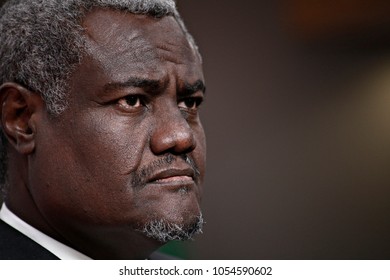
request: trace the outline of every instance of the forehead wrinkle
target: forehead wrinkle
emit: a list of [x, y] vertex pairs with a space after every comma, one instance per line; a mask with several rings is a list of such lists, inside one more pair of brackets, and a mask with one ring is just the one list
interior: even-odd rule
[[175, 48], [177, 49], [173, 49], [166, 45], [162, 44], [158, 44], [155, 48], [157, 56], [161, 62], [169, 62], [179, 66], [182, 65], [189, 65], [193, 63], [195, 63], [195, 57], [186, 55], [185, 51], [180, 47]]
[[[152, 75], [158, 78], [151, 78], [152, 79], [158, 79], [161, 75], [161, 70], [156, 69], [156, 60], [159, 59], [154, 49], [148, 44], [142, 44], [141, 39], [137, 44], [138, 48], [134, 47], [134, 44], [130, 43], [115, 50], [113, 50], [113, 44], [102, 46], [95, 42], [90, 41], [88, 45], [88, 50], [87, 54], [91, 59], [95, 61], [99, 68], [105, 73], [110, 73], [115, 75], [109, 77], [114, 81], [124, 82], [127, 81], [132, 73], [137, 73], [137, 78], [143, 78], [145, 73], [150, 78], [150, 73], [153, 72], [159, 75]], [[121, 71], [117, 70], [121, 69]]]
[[[98, 55], [99, 58], [104, 59], [104, 58], [110, 61], [114, 61], [119, 57], [128, 57], [134, 62], [144, 62], [157, 57], [153, 48], [150, 44], [140, 32], [132, 32], [131, 34], [127, 34], [128, 36], [122, 33], [117, 34], [115, 33], [105, 40], [101, 40], [95, 37], [89, 37], [86, 43], [89, 54]], [[121, 59], [122, 62], [126, 59]]]
[[[111, 27], [107, 26], [107, 20], [98, 22], [94, 21], [89, 22], [91, 28], [86, 30], [88, 45], [88, 54], [95, 61], [102, 72], [108, 74], [107, 78], [109, 83], [116, 84], [113, 88], [123, 88], [126, 83], [133, 78], [151, 80], [160, 80], [169, 79], [167, 71], [176, 76], [181, 72], [180, 77], [176, 77], [171, 81], [177, 85], [185, 81], [190, 82], [194, 81], [193, 78], [202, 78], [197, 73], [198, 57], [176, 22], [169, 25], [173, 28], [167, 29], [166, 22], [172, 20], [168, 17], [157, 21], [147, 19], [149, 24], [145, 24], [141, 25], [137, 18], [129, 25], [122, 26], [116, 20], [108, 19], [108, 23], [113, 23]], [[145, 90], [155, 92], [156, 87], [152, 86], [148, 86]], [[120, 13], [120, 17], [128, 18], [128, 14], [124, 14]], [[134, 86], [128, 83], [126, 87]], [[193, 91], [186, 88], [186, 92]]]
[[180, 36], [176, 36], [172, 41], [172, 38], [168, 38], [159, 40], [155, 43], [155, 48], [157, 52], [159, 57], [162, 61], [166, 61], [171, 62], [178, 65], [184, 65], [190, 63], [194, 63], [196, 60], [196, 56], [194, 50], [190, 45], [187, 40]]
[[[89, 29], [84, 23], [85, 30], [86, 46], [87, 54], [92, 56], [102, 64], [105, 65], [111, 65], [114, 67], [120, 67], [126, 61], [130, 61], [135, 64], [138, 63], [143, 63], [152, 64], [154, 59], [158, 58], [153, 45], [151, 45], [143, 30], [132, 26], [130, 26], [124, 31], [122, 25], [116, 21], [110, 21], [109, 27], [105, 24], [93, 23]], [[126, 17], [128, 14], [119, 13], [118, 17]]]

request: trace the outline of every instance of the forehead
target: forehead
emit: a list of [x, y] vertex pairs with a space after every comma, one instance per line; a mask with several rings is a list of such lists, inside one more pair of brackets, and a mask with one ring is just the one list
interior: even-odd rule
[[183, 75], [190, 77], [195, 75], [199, 79], [202, 75], [201, 64], [199, 56], [197, 52], [189, 43], [183, 31], [172, 16], [168, 16], [160, 18], [156, 18], [144, 15], [136, 15], [125, 12], [106, 9], [95, 9], [87, 15], [83, 23], [87, 40], [87, 48], [89, 56], [103, 68], [104, 72], [109, 73], [114, 80], [126, 80], [129, 74], [136, 74], [142, 78], [149, 78], [160, 79], [167, 74], [168, 70], [174, 68]]

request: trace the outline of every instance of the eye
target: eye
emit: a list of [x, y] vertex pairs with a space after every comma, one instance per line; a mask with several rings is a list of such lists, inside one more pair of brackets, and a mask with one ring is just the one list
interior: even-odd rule
[[186, 98], [178, 102], [178, 107], [183, 109], [190, 110], [195, 110], [199, 107], [203, 100], [201, 97], [188, 97], [190, 98]]
[[143, 101], [141, 96], [137, 95], [128, 95], [118, 100], [117, 103], [120, 108], [128, 111], [129, 110], [133, 110], [144, 106], [145, 105]]

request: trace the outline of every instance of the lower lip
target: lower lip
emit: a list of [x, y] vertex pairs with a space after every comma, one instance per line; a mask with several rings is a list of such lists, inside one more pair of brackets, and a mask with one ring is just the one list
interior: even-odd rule
[[178, 182], [185, 183], [192, 183], [193, 181], [192, 177], [186, 176], [171, 176], [173, 177], [169, 177], [161, 179], [156, 180], [150, 183], [174, 183]]

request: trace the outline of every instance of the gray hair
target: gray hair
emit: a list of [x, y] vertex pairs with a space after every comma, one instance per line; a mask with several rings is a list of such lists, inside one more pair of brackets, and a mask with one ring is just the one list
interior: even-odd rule
[[178, 241], [183, 241], [192, 240], [195, 235], [203, 233], [202, 230], [204, 222], [203, 218], [202, 213], [197, 217], [195, 217], [195, 220], [192, 224], [188, 225], [172, 223], [164, 220], [165, 219], [155, 220], [150, 221], [146, 224], [140, 229], [138, 231], [148, 237], [164, 243], [175, 240]]
[[[176, 8], [174, 0], [10, 0], [3, 5], [0, 11], [0, 85], [6, 82], [15, 82], [42, 96], [45, 102], [48, 112], [57, 116], [67, 108], [67, 100], [68, 80], [75, 67], [81, 62], [82, 56], [86, 53], [85, 39], [81, 23], [83, 19], [90, 10], [97, 7], [114, 9], [136, 14], [146, 14], [154, 17], [173, 16], [182, 29], [190, 44], [197, 50], [196, 44], [186, 28]], [[6, 182], [6, 148], [7, 140], [1, 131], [0, 164], [0, 185], [4, 186]]]

